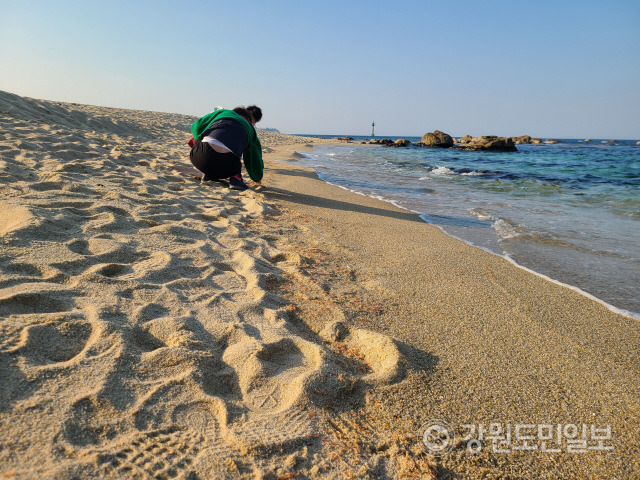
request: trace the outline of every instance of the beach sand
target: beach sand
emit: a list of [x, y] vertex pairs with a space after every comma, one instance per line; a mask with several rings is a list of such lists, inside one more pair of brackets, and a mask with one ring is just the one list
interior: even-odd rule
[[[264, 186], [240, 193], [213, 182], [199, 183], [186, 170], [191, 116], [41, 101], [0, 92], [0, 408], [0, 474], [5, 478], [51, 479], [118, 478], [640, 478], [639, 409], [640, 324], [570, 289], [541, 278], [502, 259], [447, 236], [412, 213], [319, 181], [313, 171], [294, 164], [300, 153], [323, 140], [260, 131], [266, 162]], [[432, 420], [446, 421], [452, 431], [466, 424], [509, 426], [516, 447], [516, 432], [533, 436], [537, 450], [500, 453], [487, 438], [474, 454], [460, 435], [451, 435], [450, 452], [430, 456], [419, 436]], [[538, 425], [612, 427], [603, 450], [569, 453], [581, 444], [561, 440], [558, 453], [541, 453]], [[590, 432], [587, 446], [597, 445]]]

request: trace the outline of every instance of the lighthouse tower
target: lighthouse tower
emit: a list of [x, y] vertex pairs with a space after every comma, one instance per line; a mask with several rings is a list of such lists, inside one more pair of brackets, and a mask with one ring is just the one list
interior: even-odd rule
[[374, 137], [375, 137], [375, 132], [374, 134], [375, 128], [375, 122], [372, 122], [372, 131], [371, 136]]

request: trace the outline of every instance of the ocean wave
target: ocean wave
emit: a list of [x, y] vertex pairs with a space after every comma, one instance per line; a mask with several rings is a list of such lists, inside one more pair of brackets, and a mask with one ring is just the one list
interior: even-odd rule
[[429, 170], [429, 173], [435, 175], [451, 175], [474, 176], [494, 176], [503, 174], [503, 172], [487, 170], [485, 169], [476, 169], [463, 167], [461, 168], [456, 168], [444, 166], [437, 166], [439, 167], [434, 167]]
[[487, 170], [477, 170], [465, 169], [461, 169], [456, 173], [458, 173], [465, 176], [481, 176], [485, 177], [488, 176], [495, 175], [495, 172], [491, 172]]
[[522, 226], [505, 219], [499, 218], [494, 221], [491, 226], [495, 231], [498, 236], [502, 239], [508, 239], [515, 238], [520, 236], [525, 232]]
[[482, 209], [477, 208], [475, 209], [469, 209], [468, 212], [469, 213], [477, 218], [481, 220], [488, 220], [492, 218], [492, 216], [486, 211]]
[[456, 172], [444, 166], [440, 166], [433, 169], [428, 173], [430, 173], [434, 175], [438, 175], [442, 176], [449, 175], [455, 175]]

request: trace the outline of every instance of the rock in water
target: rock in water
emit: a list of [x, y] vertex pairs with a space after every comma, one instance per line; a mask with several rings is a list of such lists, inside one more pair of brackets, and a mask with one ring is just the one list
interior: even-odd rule
[[511, 138], [492, 136], [473, 137], [472, 139], [454, 148], [461, 150], [480, 151], [497, 151], [512, 152], [517, 150], [513, 141]]
[[453, 140], [451, 136], [443, 132], [437, 130], [431, 133], [427, 133], [422, 136], [420, 144], [424, 146], [433, 147], [448, 148], [453, 146], [454, 144]]
[[516, 144], [528, 144], [532, 143], [532, 137], [528, 135], [523, 135], [521, 136], [515, 137], [511, 137], [511, 140]]

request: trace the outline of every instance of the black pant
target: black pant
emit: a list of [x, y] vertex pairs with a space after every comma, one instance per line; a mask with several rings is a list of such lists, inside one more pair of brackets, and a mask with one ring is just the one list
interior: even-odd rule
[[232, 153], [222, 153], [215, 151], [207, 142], [196, 141], [190, 153], [190, 159], [195, 168], [202, 172], [210, 178], [218, 179], [222, 179], [241, 174], [241, 163], [239, 158]]

